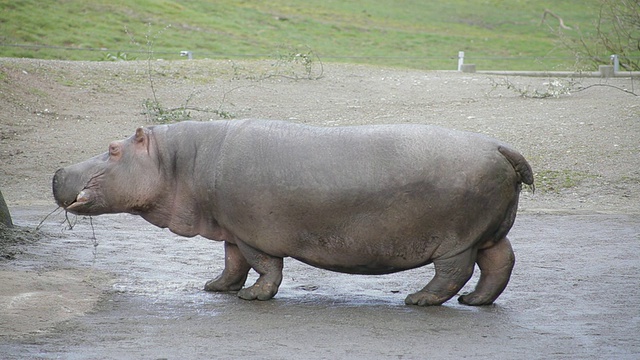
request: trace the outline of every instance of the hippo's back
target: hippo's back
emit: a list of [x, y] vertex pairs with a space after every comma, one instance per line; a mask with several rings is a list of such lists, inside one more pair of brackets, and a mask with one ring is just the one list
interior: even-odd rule
[[414, 181], [430, 181], [459, 179], [467, 174], [479, 174], [487, 170], [486, 163], [508, 164], [497, 150], [500, 142], [477, 134], [456, 131], [433, 126], [412, 124], [339, 127], [319, 127], [272, 121], [248, 120], [230, 129], [225, 141], [223, 165], [225, 175], [234, 176], [240, 173], [257, 181], [262, 180], [270, 187], [276, 181], [283, 185], [331, 189], [348, 188], [382, 190], [392, 185]]

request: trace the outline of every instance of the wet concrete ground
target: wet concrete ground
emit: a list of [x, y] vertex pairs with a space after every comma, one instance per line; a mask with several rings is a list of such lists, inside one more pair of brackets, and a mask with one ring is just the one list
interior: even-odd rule
[[[212, 294], [201, 290], [205, 282], [223, 269], [223, 245], [199, 237], [187, 239], [159, 229], [131, 215], [111, 215], [94, 218], [95, 240], [88, 219], [80, 219], [73, 230], [63, 230], [62, 214], [47, 220], [43, 230], [55, 235], [29, 247], [13, 261], [0, 263], [3, 270], [46, 272], [52, 269], [81, 269], [85, 275], [84, 281], [105, 287], [106, 292], [91, 312], [34, 333], [0, 337], [0, 353], [4, 359], [34, 358], [53, 359], [170, 359], [253, 358], [276, 359], [301, 357], [313, 359], [358, 358], [434, 358], [513, 359], [517, 358], [636, 359], [640, 357], [640, 215], [602, 214], [585, 215], [530, 212], [520, 214], [510, 234], [517, 261], [510, 284], [494, 306], [475, 308], [460, 305], [454, 298], [440, 307], [425, 308], [405, 306], [403, 300], [406, 295], [423, 287], [434, 273], [431, 266], [390, 275], [368, 276], [338, 274], [313, 268], [291, 259], [285, 260], [285, 279], [275, 299], [265, 302], [239, 300], [234, 294]], [[35, 226], [46, 213], [26, 207], [13, 215], [19, 226]], [[463, 291], [470, 291], [477, 279], [477, 273]], [[111, 283], [105, 283], [104, 273], [112, 274]]]

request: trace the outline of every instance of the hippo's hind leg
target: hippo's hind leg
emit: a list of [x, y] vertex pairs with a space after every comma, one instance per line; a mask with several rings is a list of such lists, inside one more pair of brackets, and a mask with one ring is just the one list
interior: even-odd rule
[[252, 247], [238, 240], [238, 247], [251, 267], [259, 274], [258, 280], [251, 286], [243, 289], [238, 292], [239, 297], [246, 300], [267, 300], [272, 298], [277, 292], [282, 280], [283, 258], [271, 256]]
[[409, 305], [429, 306], [434, 305], [440, 305], [455, 295], [466, 283], [472, 276], [475, 264], [476, 249], [472, 248], [457, 255], [443, 259], [441, 258], [433, 261], [435, 268], [435, 275], [431, 281], [421, 290], [406, 297], [405, 303]]
[[203, 290], [215, 292], [236, 291], [241, 289], [244, 285], [251, 267], [241, 252], [236, 245], [225, 241], [225, 267], [222, 273], [216, 278], [207, 282]]
[[515, 263], [515, 257], [510, 243], [508, 239], [505, 237], [490, 247], [478, 250], [478, 254], [476, 260], [481, 272], [480, 278], [473, 292], [459, 297], [459, 302], [464, 304], [477, 306], [482, 305], [487, 305], [493, 303], [498, 296], [503, 292], [509, 281], [511, 273]]

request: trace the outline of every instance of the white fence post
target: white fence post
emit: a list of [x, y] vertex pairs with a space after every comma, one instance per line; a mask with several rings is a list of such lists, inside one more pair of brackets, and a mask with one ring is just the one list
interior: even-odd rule
[[619, 71], [619, 59], [617, 54], [612, 54], [610, 58], [613, 64], [614, 73], [618, 73]]
[[458, 71], [462, 71], [462, 66], [464, 63], [464, 51], [459, 51], [458, 58]]

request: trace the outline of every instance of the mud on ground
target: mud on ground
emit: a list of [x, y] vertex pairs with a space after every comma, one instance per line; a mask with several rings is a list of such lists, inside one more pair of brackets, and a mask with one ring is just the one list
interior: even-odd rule
[[[6, 358], [198, 358], [251, 356], [267, 358], [284, 358], [304, 354], [310, 358], [361, 357], [419, 358], [425, 356], [491, 358], [637, 358], [640, 354], [635, 335], [640, 331], [638, 276], [640, 265], [640, 100], [619, 88], [638, 93], [638, 79], [536, 78], [389, 69], [349, 65], [324, 64], [319, 80], [291, 64], [202, 60], [174, 62], [147, 62], [72, 62], [0, 59], [0, 185], [23, 240], [0, 248], [0, 309], [0, 351]], [[404, 122], [427, 123], [484, 133], [511, 143], [530, 161], [536, 176], [536, 194], [526, 191], [521, 196], [520, 215], [510, 235], [518, 260], [511, 283], [493, 307], [468, 308], [451, 301], [440, 307], [427, 309], [403, 306], [403, 297], [425, 285], [432, 273], [431, 267], [380, 277], [349, 276], [322, 271], [288, 260], [282, 289], [272, 302], [244, 302], [229, 294], [212, 294], [201, 292], [202, 284], [223, 269], [222, 245], [199, 238], [184, 239], [126, 214], [93, 218], [71, 218], [77, 225], [70, 231], [61, 212], [47, 218], [35, 236], [33, 230], [55, 207], [49, 187], [54, 170], [105, 151], [110, 141], [131, 135], [137, 126], [153, 124], [159, 116], [169, 120], [184, 120], [186, 113], [170, 110], [186, 105], [191, 120], [210, 121], [224, 116], [281, 119], [327, 126]], [[534, 98], [520, 95], [550, 94], [559, 89], [571, 92], [558, 97]], [[162, 111], [146, 108], [154, 98], [150, 78]]]

